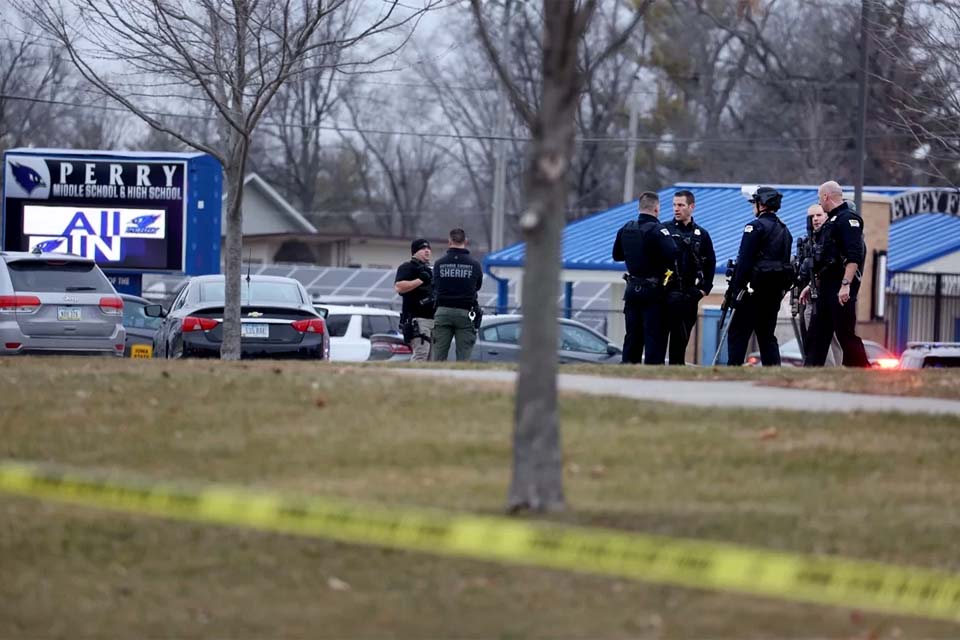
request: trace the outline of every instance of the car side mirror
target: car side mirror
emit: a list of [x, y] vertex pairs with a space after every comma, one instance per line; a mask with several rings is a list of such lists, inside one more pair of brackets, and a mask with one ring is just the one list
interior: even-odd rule
[[315, 306], [314, 305], [314, 309], [322, 318], [326, 319], [329, 314], [329, 309], [325, 307]]
[[622, 353], [622, 350], [614, 345], [608, 343], [607, 348], [607, 352], [609, 356], [614, 356]]
[[143, 309], [144, 315], [148, 317], [157, 318], [162, 318], [166, 317], [167, 313], [163, 309], [162, 305], [156, 304], [151, 305], [145, 305]]

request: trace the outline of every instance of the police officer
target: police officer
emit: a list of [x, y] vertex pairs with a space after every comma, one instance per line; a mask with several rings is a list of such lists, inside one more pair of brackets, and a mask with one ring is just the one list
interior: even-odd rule
[[665, 280], [668, 271], [676, 272], [677, 248], [668, 230], [659, 221], [659, 195], [653, 192], [643, 192], [638, 199], [639, 219], [628, 222], [618, 231], [612, 250], [613, 261], [626, 262], [628, 274], [624, 276], [627, 282], [624, 296], [625, 334], [622, 359], [624, 363], [645, 363], [651, 365], [664, 365], [667, 346], [665, 316]]
[[448, 252], [436, 262], [434, 268], [435, 295], [437, 303], [433, 336], [434, 343], [433, 360], [447, 361], [451, 340], [456, 339], [456, 360], [461, 361], [469, 359], [476, 341], [477, 329], [474, 320], [478, 311], [477, 294], [482, 284], [482, 266], [470, 256], [466, 248], [467, 240], [464, 230], [458, 228], [449, 231]]
[[699, 300], [709, 294], [713, 285], [713, 278], [716, 267], [716, 258], [711, 238], [705, 229], [696, 224], [693, 219], [695, 204], [694, 194], [687, 189], [675, 192], [673, 199], [674, 219], [665, 225], [677, 246], [678, 252], [677, 264], [679, 277], [667, 292], [667, 325], [669, 362], [673, 365], [685, 365], [687, 342], [697, 321]]
[[[820, 258], [814, 265], [814, 275], [819, 281], [819, 295], [816, 312], [811, 321], [808, 362], [812, 366], [824, 366], [834, 334], [840, 344], [843, 366], [870, 367], [862, 341], [856, 334], [856, 302], [861, 282], [861, 271], [867, 253], [863, 238], [863, 218], [843, 200], [842, 188], [836, 181], [827, 181], [818, 190], [819, 201], [828, 218], [821, 229], [821, 244]], [[809, 295], [809, 286], [801, 294], [801, 299]]]
[[745, 226], [728, 295], [734, 310], [729, 329], [728, 342], [728, 365], [739, 366], [743, 364], [751, 334], [756, 334], [763, 366], [779, 366], [781, 362], [779, 347], [775, 334], [778, 314], [783, 297], [795, 280], [791, 258], [793, 238], [786, 226], [775, 213], [780, 209], [782, 195], [776, 189], [761, 185], [753, 191], [748, 200], [753, 204], [756, 219]]
[[815, 316], [820, 299], [817, 282], [814, 278], [814, 265], [822, 252], [822, 228], [828, 218], [819, 204], [813, 204], [807, 208], [807, 237], [804, 257], [800, 265], [798, 281], [803, 288], [799, 298], [805, 323], [804, 344], [804, 366], [837, 366], [841, 361], [841, 351], [835, 337], [831, 340], [825, 362], [815, 365], [813, 351], [810, 347], [815, 341], [812, 331], [815, 327]]
[[413, 240], [411, 247], [412, 259], [399, 266], [395, 280], [395, 291], [402, 296], [401, 324], [405, 338], [409, 341], [413, 354], [411, 359], [415, 361], [424, 361], [429, 359], [434, 321], [433, 275], [429, 263], [432, 253], [430, 243], [425, 239]]

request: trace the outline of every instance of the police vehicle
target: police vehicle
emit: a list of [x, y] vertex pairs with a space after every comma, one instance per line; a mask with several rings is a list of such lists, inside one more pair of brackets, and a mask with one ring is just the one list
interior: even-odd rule
[[947, 368], [960, 367], [960, 342], [908, 342], [906, 350], [901, 354], [900, 365], [902, 369], [936, 368]]

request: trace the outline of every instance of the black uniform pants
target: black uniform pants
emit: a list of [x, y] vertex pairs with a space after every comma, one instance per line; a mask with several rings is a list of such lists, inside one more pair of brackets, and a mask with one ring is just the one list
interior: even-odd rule
[[781, 362], [778, 342], [775, 335], [776, 325], [783, 294], [778, 291], [756, 291], [746, 293], [733, 312], [728, 335], [728, 366], [739, 366], [743, 364], [751, 335], [755, 334], [758, 342], [763, 366], [779, 366]]
[[684, 365], [687, 347], [691, 335], [697, 321], [699, 299], [693, 299], [689, 296], [683, 295], [669, 301], [667, 307], [667, 330], [669, 361], [670, 365]]
[[[665, 319], [665, 304], [662, 299], [643, 302], [635, 301], [625, 302], [624, 312], [626, 329], [623, 348], [622, 362], [637, 364], [643, 362], [649, 365], [664, 365], [667, 346], [667, 341]], [[646, 359], [642, 360], [645, 352]]]
[[821, 288], [816, 311], [811, 320], [811, 325], [808, 330], [807, 355], [805, 359], [805, 366], [823, 366], [826, 360], [834, 334], [835, 334], [842, 350], [842, 365], [849, 367], [870, 367], [862, 340], [856, 334], [856, 299], [852, 298], [842, 306], [838, 300], [839, 287], [837, 283], [832, 286], [825, 285]]

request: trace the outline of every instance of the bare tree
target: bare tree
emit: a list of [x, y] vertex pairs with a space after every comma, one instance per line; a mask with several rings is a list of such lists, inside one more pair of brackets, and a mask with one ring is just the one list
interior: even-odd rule
[[69, 67], [56, 47], [49, 46], [37, 35], [8, 24], [0, 33], [0, 149], [20, 146], [24, 144], [45, 145], [62, 139], [63, 130], [58, 126], [68, 109], [63, 103], [72, 99], [76, 93], [74, 84], [68, 73]]
[[[361, 105], [364, 101], [372, 107], [372, 113], [379, 116], [390, 101], [374, 94], [360, 95], [354, 92], [345, 97], [344, 103], [352, 124], [351, 133], [344, 132], [343, 139], [357, 158], [357, 166], [363, 169], [362, 182], [367, 212], [373, 215], [381, 231], [389, 235], [408, 237], [419, 232], [421, 215], [431, 202], [433, 182], [440, 171], [442, 154], [437, 146], [422, 136], [404, 136], [380, 132], [363, 119]], [[400, 121], [413, 120], [415, 112], [411, 108], [422, 110], [422, 106], [407, 103], [408, 118], [396, 118]], [[404, 105], [395, 104], [394, 108], [401, 109]]]
[[557, 402], [557, 302], [559, 291], [560, 239], [565, 220], [567, 180], [574, 148], [575, 118], [585, 80], [602, 61], [618, 49], [637, 25], [650, 2], [640, 2], [629, 25], [612, 38], [590, 67], [581, 67], [578, 51], [596, 10], [596, 0], [544, 0], [541, 74], [542, 84], [534, 103], [522, 92], [505, 67], [487, 29], [480, 0], [470, 0], [479, 35], [519, 117], [529, 126], [533, 136], [526, 178], [526, 209], [520, 220], [526, 243], [522, 332], [515, 409], [513, 474], [507, 502], [508, 512], [523, 510], [551, 511], [565, 508], [562, 480], [562, 459]]
[[[882, 94], [881, 103], [889, 106], [877, 118], [907, 139], [910, 149], [899, 149], [892, 161], [937, 183], [960, 184], [960, 135], [957, 125], [960, 120], [960, 7], [954, 2], [938, 2], [934, 0], [894, 0], [890, 2], [867, 0], [871, 47], [875, 53], [870, 78], [872, 101]], [[878, 111], [875, 103], [871, 111]]]
[[[289, 195], [303, 213], [313, 212], [321, 206], [323, 176], [331, 162], [336, 162], [337, 144], [330, 129], [340, 97], [337, 79], [337, 67], [345, 54], [341, 48], [325, 47], [317, 50], [312, 70], [291, 78], [278, 92], [268, 111], [262, 132], [262, 143], [266, 151], [262, 161], [255, 162], [279, 189]], [[344, 38], [349, 32], [354, 14], [344, 12], [325, 21], [314, 38], [319, 41], [330, 41]]]
[[[409, 10], [397, 0], [380, 2], [373, 9], [349, 0], [198, 0], [32, 0], [16, 0], [21, 12], [64, 47], [67, 55], [86, 80], [155, 129], [166, 132], [187, 145], [217, 157], [224, 166], [227, 188], [224, 333], [220, 357], [229, 360], [240, 359], [240, 304], [242, 244], [242, 187], [252, 136], [272, 99], [290, 78], [325, 66], [325, 50], [355, 51], [357, 57], [337, 63], [336, 68], [353, 72], [399, 50], [410, 33], [374, 44], [372, 39], [413, 24], [431, 5]], [[161, 97], [189, 104], [199, 96], [199, 103], [213, 105], [219, 132], [219, 141], [189, 137], [176, 124], [155, 113]], [[323, 24], [344, 12], [357, 14], [356, 27], [324, 40], [316, 37]], [[107, 57], [123, 68], [119, 72], [102, 62]]]

